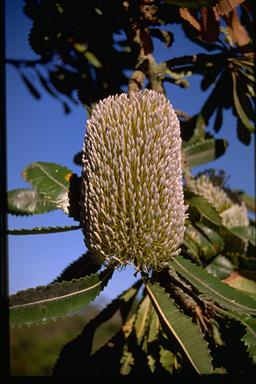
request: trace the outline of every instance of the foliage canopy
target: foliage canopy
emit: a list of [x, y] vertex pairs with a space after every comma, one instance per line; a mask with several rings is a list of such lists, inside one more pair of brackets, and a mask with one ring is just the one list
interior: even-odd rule
[[[223, 139], [216, 139], [215, 134], [223, 127], [223, 112], [230, 108], [236, 119], [237, 138], [245, 145], [249, 144], [254, 131], [255, 110], [252, 14], [252, 2], [240, 0], [230, 2], [226, 0], [175, 1], [169, 0], [109, 1], [72, 2], [64, 0], [25, 0], [24, 12], [33, 22], [28, 39], [31, 48], [40, 57], [36, 60], [7, 60], [19, 73], [26, 87], [35, 98], [40, 99], [43, 91], [48, 92], [62, 104], [66, 113], [70, 112], [72, 104], [82, 103], [90, 113], [96, 102], [108, 96], [126, 91], [130, 94], [146, 87], [164, 94], [167, 82], [184, 89], [189, 86], [189, 76], [201, 75], [202, 104], [200, 111], [191, 116], [184, 111], [176, 110], [181, 126], [185, 202], [189, 207], [182, 252], [160, 271], [136, 271], [141, 276], [137, 283], [124, 292], [87, 324], [81, 335], [64, 346], [54, 368], [54, 375], [73, 373], [88, 374], [107, 373], [130, 375], [141, 373], [164, 375], [195, 372], [200, 374], [223, 373], [243, 373], [252, 371], [256, 358], [256, 344], [255, 221], [247, 215], [248, 225], [242, 225], [238, 215], [236, 224], [230, 226], [223, 218], [232, 207], [234, 213], [241, 205], [246, 210], [255, 211], [255, 200], [242, 191], [229, 189], [224, 173], [212, 169], [205, 172], [212, 189], [218, 188], [230, 205], [222, 210], [203, 190], [199, 192], [191, 187], [200, 176], [192, 177], [191, 168], [214, 160], [225, 153], [228, 143]], [[80, 309], [95, 298], [105, 287], [113, 274], [120, 271], [95, 264], [89, 251], [72, 264], [50, 285], [22, 291], [10, 296], [10, 318], [13, 326], [36, 324], [67, 315]], [[73, 226], [10, 230], [9, 234], [20, 235], [56, 232], [81, 229], [80, 216], [80, 177], [65, 167], [54, 163], [36, 162], [24, 169], [23, 176], [31, 185], [31, 189], [16, 189], [8, 193], [8, 212], [15, 215], [31, 215], [61, 209], [78, 223]], [[180, 24], [187, 39], [204, 49], [205, 53], [173, 57], [158, 64], [155, 54], [156, 40], [171, 48], [175, 37], [173, 24]], [[106, 323], [119, 310], [123, 321], [119, 331], [98, 350], [92, 350], [94, 333]], [[81, 165], [81, 153], [74, 155], [74, 163]], [[206, 132], [211, 118], [215, 119], [212, 132]], [[30, 80], [29, 73], [32, 69], [38, 81]], [[211, 93], [203, 100], [204, 91], [209, 89]]]

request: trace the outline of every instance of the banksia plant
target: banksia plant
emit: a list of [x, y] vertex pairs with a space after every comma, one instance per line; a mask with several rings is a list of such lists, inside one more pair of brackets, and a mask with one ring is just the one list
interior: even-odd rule
[[203, 174], [195, 179], [191, 180], [189, 185], [189, 189], [193, 192], [203, 197], [212, 205], [213, 205], [222, 218], [222, 224], [229, 228], [237, 226], [249, 226], [248, 213], [245, 205], [243, 202], [240, 204], [233, 202], [224, 189], [219, 186], [214, 184], [210, 177], [204, 174]]
[[184, 237], [186, 210], [184, 203], [182, 180], [180, 127], [179, 122], [172, 106], [165, 97], [155, 91], [146, 90], [129, 95], [123, 94], [109, 97], [99, 102], [93, 110], [87, 125], [87, 130], [83, 152], [82, 196], [81, 205], [81, 220], [84, 232], [86, 245], [96, 260], [100, 262], [117, 262], [120, 266], [131, 262], [139, 269], [160, 268], [178, 254]]

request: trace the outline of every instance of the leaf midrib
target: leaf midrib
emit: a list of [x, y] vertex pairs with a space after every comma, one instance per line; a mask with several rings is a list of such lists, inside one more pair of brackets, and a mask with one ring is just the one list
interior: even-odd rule
[[[150, 288], [147, 284], [145, 284], [147, 291], [149, 295], [155, 304], [159, 311], [166, 324], [170, 329], [172, 333], [179, 342], [180, 346], [181, 345], [184, 352], [188, 358], [192, 365], [199, 374], [200, 374], [200, 372], [197, 367], [194, 363], [189, 354], [187, 351], [187, 349], [173, 328], [170, 324], [161, 307], [156, 300], [155, 297]], [[177, 310], [178, 312], [178, 309]]]
[[36, 163], [34, 166], [34, 168], [38, 167], [42, 172], [54, 182], [57, 184], [62, 188], [64, 188], [67, 192], [68, 190], [68, 189], [65, 185], [60, 182], [55, 178], [48, 173], [39, 163]]
[[110, 272], [103, 278], [104, 279], [98, 281], [97, 283], [92, 286], [87, 287], [79, 291], [75, 291], [61, 296], [44, 299], [37, 301], [28, 303], [20, 304], [15, 305], [10, 307], [12, 309], [19, 308], [46, 303], [50, 302], [55, 301], [61, 300], [65, 298], [75, 296], [73, 295], [78, 295], [82, 293], [84, 293], [89, 290], [91, 290], [102, 284], [107, 277], [108, 277]]
[[256, 312], [253, 308], [243, 305], [239, 303], [234, 299], [229, 299], [218, 292], [198, 278], [187, 269], [175, 259], [173, 259], [173, 262], [179, 265], [180, 268], [184, 270], [187, 274], [191, 276], [208, 290], [212, 292], [217, 296], [221, 297], [223, 300], [224, 301], [229, 302], [229, 303], [234, 305], [235, 304], [236, 306], [242, 308], [240, 309], [247, 312], [249, 307], [254, 312]]

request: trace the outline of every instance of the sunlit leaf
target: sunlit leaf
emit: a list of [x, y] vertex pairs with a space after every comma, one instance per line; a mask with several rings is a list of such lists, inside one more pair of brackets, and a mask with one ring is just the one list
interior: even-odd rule
[[137, 313], [135, 322], [134, 326], [136, 335], [137, 336], [138, 344], [141, 344], [141, 342], [145, 333], [149, 320], [149, 316], [151, 307], [151, 303], [149, 298], [148, 295], [146, 295], [139, 306]]
[[12, 229], [7, 230], [7, 234], [12, 235], [28, 235], [43, 234], [47, 234], [63, 232], [71, 231], [76, 230], [82, 228], [79, 226], [65, 226], [63, 227], [35, 227], [31, 229], [16, 229], [10, 230]]
[[42, 162], [36, 162], [28, 166], [23, 172], [23, 177], [32, 184], [35, 189], [47, 199], [50, 203], [54, 204], [57, 208], [61, 208], [65, 213], [68, 213], [68, 209], [69, 201], [68, 197], [69, 189], [69, 181], [72, 175], [72, 171], [67, 168], [54, 163]]
[[123, 355], [120, 362], [121, 364], [120, 373], [123, 375], [128, 375], [131, 371], [135, 361], [133, 355], [131, 351], [129, 351], [127, 344], [125, 344], [123, 352]]
[[78, 311], [85, 306], [99, 294], [112, 276], [113, 270], [106, 270], [100, 274], [95, 274], [77, 279], [75, 279], [69, 282], [56, 283], [20, 291], [10, 296], [10, 322], [11, 326], [22, 326], [43, 323], [50, 320], [66, 316]]
[[199, 327], [192, 322], [192, 320], [178, 309], [171, 298], [159, 284], [146, 283], [146, 287], [147, 291], [153, 304], [166, 333], [165, 329], [173, 335], [184, 353], [196, 371], [201, 374], [208, 374], [212, 372], [212, 365], [207, 343], [204, 339]]
[[16, 189], [8, 192], [8, 213], [16, 215], [28, 215], [39, 214], [55, 210], [57, 209], [56, 206], [46, 199], [35, 190], [31, 189]]

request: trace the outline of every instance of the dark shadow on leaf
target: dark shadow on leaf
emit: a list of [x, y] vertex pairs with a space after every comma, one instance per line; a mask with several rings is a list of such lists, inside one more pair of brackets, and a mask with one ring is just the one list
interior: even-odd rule
[[63, 271], [52, 283], [60, 282], [65, 281], [69, 281], [92, 274], [96, 273], [101, 267], [101, 265], [97, 264], [92, 260], [90, 256], [90, 252], [88, 250], [88, 252], [84, 254], [79, 258], [66, 267]]
[[131, 309], [131, 306], [141, 284], [140, 280], [132, 286], [137, 288], [134, 295], [127, 300], [122, 299], [122, 294], [108, 305], [108, 306], [86, 325], [82, 333], [76, 338], [64, 346], [57, 361], [53, 370], [53, 375], [56, 376], [72, 375], [87, 376], [117, 375], [119, 373], [120, 365], [120, 358], [122, 354], [124, 338], [123, 332], [118, 333], [99, 350], [95, 354], [91, 356], [94, 336], [97, 329], [103, 324], [113, 317], [116, 312], [120, 310], [123, 325], [124, 324]]

